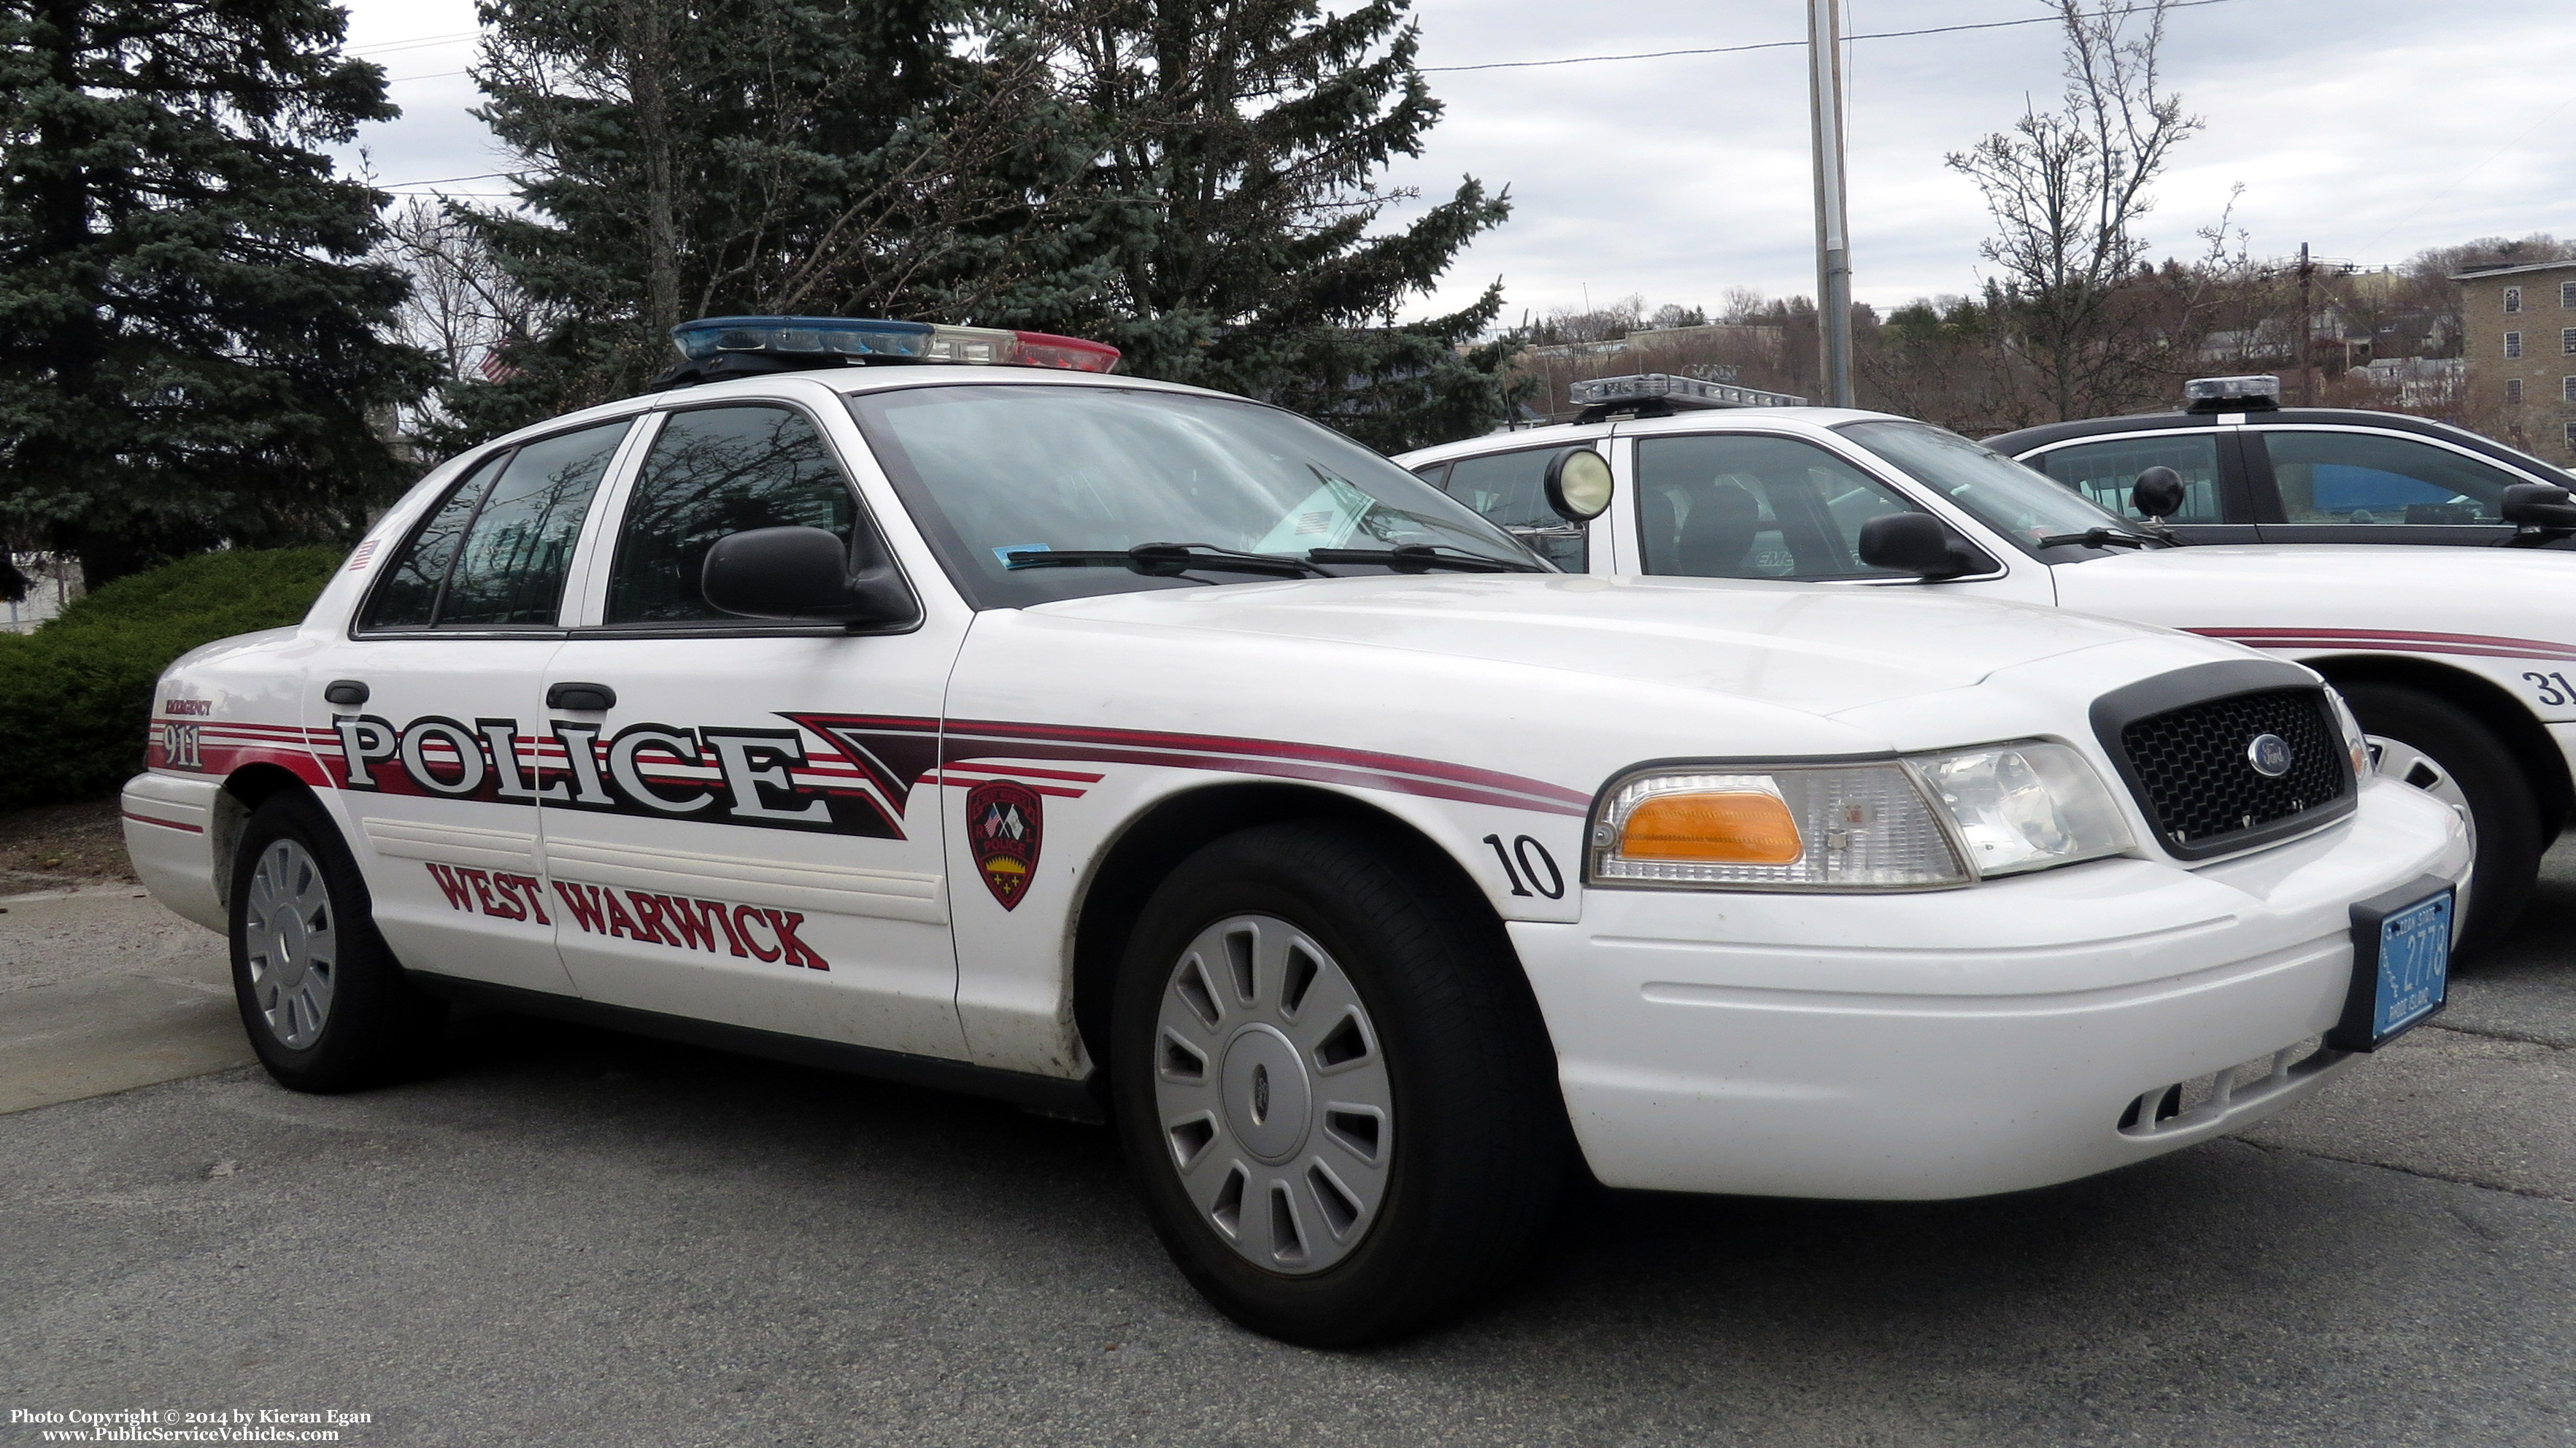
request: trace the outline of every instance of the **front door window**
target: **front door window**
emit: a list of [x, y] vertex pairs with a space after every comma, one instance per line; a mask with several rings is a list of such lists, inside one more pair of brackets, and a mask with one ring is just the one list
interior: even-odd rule
[[2489, 464], [2425, 442], [2379, 433], [2332, 431], [2280, 430], [2263, 433], [2286, 522], [2297, 524], [2383, 525], [2387, 524], [2448, 525], [2499, 524], [2502, 490], [2524, 479]]
[[1576, 449], [1567, 447], [1512, 452], [1457, 459], [1441, 484], [1444, 490], [1494, 523], [1514, 533], [1533, 550], [1570, 573], [1587, 571], [1587, 528], [1556, 515], [1545, 498], [1544, 478], [1547, 468], [1559, 455]]
[[1842, 458], [1816, 445], [1788, 438], [1747, 433], [1641, 438], [1637, 444], [1639, 525], [1646, 573], [1703, 577], [1816, 580], [1903, 576], [1859, 563], [1856, 550], [1861, 526], [1879, 515], [1923, 510]]

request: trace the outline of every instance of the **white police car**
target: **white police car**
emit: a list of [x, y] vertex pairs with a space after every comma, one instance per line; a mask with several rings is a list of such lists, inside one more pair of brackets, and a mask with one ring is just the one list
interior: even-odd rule
[[[2464, 949], [2493, 942], [2529, 900], [2541, 854], [2576, 804], [2576, 620], [2564, 603], [2576, 589], [2576, 555], [2546, 549], [2314, 546], [2179, 546], [2158, 528], [2124, 520], [1985, 448], [1922, 422], [1855, 410], [1727, 407], [1694, 379], [1652, 374], [1577, 384], [1587, 420], [1426, 448], [1399, 461], [1488, 517], [1523, 530], [1566, 566], [1599, 574], [1829, 581], [2056, 605], [2235, 641], [2312, 666], [2341, 690], [2369, 734], [2377, 771], [2441, 797], [2471, 822], [2477, 877], [2464, 902]], [[1600, 496], [1581, 507], [1554, 506], [1549, 479], [1577, 451], [1604, 457]], [[2188, 481], [2159, 473], [2147, 489], [2161, 514], [2176, 511]], [[1598, 522], [1580, 522], [1584, 507], [1607, 507]]]
[[124, 794], [130, 850], [156, 897], [231, 937], [243, 1020], [271, 1073], [296, 1089], [339, 1090], [375, 1077], [461, 999], [882, 1074], [1115, 1121], [1156, 1224], [1188, 1278], [1243, 1323], [1307, 1343], [1353, 1343], [1423, 1324], [1508, 1279], [1576, 1156], [1612, 1186], [1918, 1199], [2030, 1188], [2136, 1162], [2268, 1114], [2439, 1007], [2466, 840], [2451, 810], [2356, 771], [2360, 735], [2309, 670], [2182, 634], [1925, 592], [1563, 576], [1420, 479], [1301, 417], [1211, 392], [1102, 375], [1116, 354], [1071, 339], [829, 319], [725, 319], [678, 329], [699, 382], [535, 426], [443, 465], [380, 522], [300, 626], [214, 644], [176, 663], [158, 686], [150, 768]]

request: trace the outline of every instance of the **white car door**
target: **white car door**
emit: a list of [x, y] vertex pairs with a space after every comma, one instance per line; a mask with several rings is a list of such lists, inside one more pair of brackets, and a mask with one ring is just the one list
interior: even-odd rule
[[349, 632], [311, 659], [305, 721], [333, 788], [322, 796], [337, 812], [369, 886], [375, 921], [399, 958], [412, 968], [532, 990], [572, 992], [552, 939], [539, 852], [537, 721], [545, 668], [562, 643], [561, 612], [574, 548], [633, 419], [569, 429], [494, 452], [433, 505], [378, 577]]
[[865, 553], [884, 546], [845, 464], [878, 478], [849, 420], [786, 401], [727, 401], [662, 413], [631, 482], [611, 504], [616, 523], [589, 555], [585, 617], [550, 663], [548, 729], [566, 742], [565, 766], [541, 809], [561, 957], [586, 998], [637, 1009], [940, 1058], [962, 1058], [936, 788], [913, 788], [935, 766], [941, 696], [969, 616], [952, 601], [933, 600], [918, 624], [865, 635], [834, 625], [784, 625], [719, 615], [702, 600], [698, 577], [706, 551], [724, 535], [796, 524], [830, 529]]

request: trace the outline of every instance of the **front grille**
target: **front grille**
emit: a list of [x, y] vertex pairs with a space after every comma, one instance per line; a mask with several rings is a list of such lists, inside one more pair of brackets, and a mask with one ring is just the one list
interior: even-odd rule
[[[2233, 836], [2248, 836], [2344, 802], [2353, 789], [2346, 749], [2322, 693], [2314, 687], [2287, 687], [2240, 694], [2184, 706], [2131, 721], [2120, 730], [2120, 743], [2147, 811], [2169, 842], [2198, 857], [2225, 849]], [[2259, 773], [2248, 756], [2251, 742], [2268, 732], [2286, 741], [2292, 754], [2288, 772], [2276, 778]]]

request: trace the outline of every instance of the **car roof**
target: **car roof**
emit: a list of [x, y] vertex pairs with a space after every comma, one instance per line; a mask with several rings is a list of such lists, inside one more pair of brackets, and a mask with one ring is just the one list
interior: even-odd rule
[[2286, 408], [2224, 414], [2173, 412], [2094, 418], [2039, 425], [1986, 438], [1983, 445], [2009, 456], [2019, 456], [2045, 446], [2078, 439], [2167, 430], [2236, 426], [2222, 417], [2241, 417], [2246, 426], [2278, 426], [2289, 425], [2359, 427], [2431, 437], [2485, 454], [2525, 470], [2536, 467], [2561, 476], [2566, 470], [2466, 429], [2414, 415], [2362, 409], [2324, 408]]
[[1850, 409], [1811, 407], [1695, 409], [1657, 417], [1620, 417], [1593, 423], [1563, 423], [1491, 433], [1399, 454], [1399, 461], [1410, 467], [1427, 466], [1461, 457], [1532, 448], [1565, 446], [1612, 437], [1740, 431], [1791, 431], [1822, 432], [1853, 421], [1908, 421], [1891, 414]]

